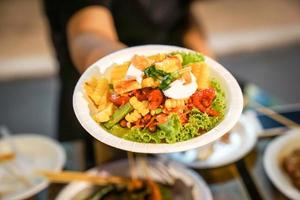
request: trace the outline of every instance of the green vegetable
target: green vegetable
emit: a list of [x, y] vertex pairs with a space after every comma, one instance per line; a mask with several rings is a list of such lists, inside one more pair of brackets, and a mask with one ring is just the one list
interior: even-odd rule
[[169, 190], [171, 189], [167, 187], [162, 185], [159, 185], [160, 192], [163, 200], [168, 200], [177, 199], [173, 197], [173, 194], [171, 190]]
[[124, 128], [117, 124], [118, 125], [114, 125], [110, 130], [111, 133], [119, 137], [122, 137], [130, 132], [130, 129], [128, 128]]
[[155, 79], [162, 80], [163, 78], [164, 77], [170, 73], [167, 73], [167, 72], [160, 70], [156, 69], [154, 65], [153, 65], [149, 67], [144, 70], [144, 74], [148, 77], [151, 77]]
[[150, 134], [146, 132], [145, 132], [141, 134], [141, 138], [144, 142], [149, 143], [150, 142], [152, 138]]
[[188, 137], [194, 137], [200, 135], [202, 132], [207, 131], [214, 127], [219, 121], [219, 117], [212, 117], [208, 115], [205, 113], [200, 112], [198, 109], [193, 109], [190, 114], [189, 121], [183, 126], [182, 131], [185, 134], [190, 136]]
[[166, 135], [166, 132], [162, 131], [163, 130], [158, 130], [156, 133], [158, 137], [159, 138], [161, 139], [165, 139]]
[[176, 54], [180, 54], [182, 56], [183, 60], [182, 65], [184, 66], [190, 63], [192, 63], [201, 62], [205, 60], [204, 56], [199, 53], [195, 52], [174, 52], [171, 54], [175, 55]]
[[163, 78], [159, 86], [159, 87], [161, 90], [165, 90], [169, 88], [170, 87], [169, 85], [174, 81], [177, 79], [178, 79], [180, 74], [176, 71], [171, 73], [170, 73], [163, 77]]
[[168, 73], [161, 70], [156, 69], [154, 65], [152, 65], [144, 70], [144, 72], [147, 77], [151, 77], [157, 80], [161, 80], [161, 82], [158, 89], [165, 90], [169, 88], [171, 83], [180, 77], [180, 75], [189, 70], [191, 69], [184, 68], [171, 73]]
[[156, 69], [154, 65], [145, 69], [144, 72], [147, 77], [151, 77], [157, 80], [161, 80], [161, 82], [159, 88], [163, 90], [166, 90], [172, 82], [178, 78], [179, 78], [179, 74], [178, 72], [168, 73], [161, 70]]
[[186, 72], [190, 71], [192, 69], [189, 67], [185, 67], [181, 69], [168, 74], [164, 77], [159, 87], [161, 90], [165, 90], [169, 88], [171, 83], [177, 79], [183, 74]]
[[104, 126], [108, 129], [110, 129], [122, 119], [130, 112], [134, 109], [133, 108], [132, 106], [129, 102], [124, 105], [118, 108], [113, 114], [111, 118], [108, 122], [104, 123]]
[[160, 129], [168, 134], [169, 134], [179, 131], [180, 123], [180, 122], [179, 118], [177, 114], [172, 114], [168, 117], [170, 118], [165, 123], [161, 124], [158, 125]]
[[225, 96], [224, 91], [222, 89], [220, 83], [215, 80], [212, 80], [210, 84], [216, 91], [216, 96], [213, 102], [212, 103], [212, 107], [211, 105], [212, 109], [213, 109], [217, 111], [222, 114], [222, 112], [223, 114], [226, 107], [225, 98]]
[[[112, 185], [112, 184], [105, 186], [100, 187], [99, 190], [97, 187], [96, 192], [95, 192], [87, 198], [84, 199], [87, 200], [102, 200], [106, 199], [115, 200], [133, 200], [150, 199], [151, 194], [153, 194], [151, 187], [147, 184], [145, 180], [143, 180], [144, 184], [144, 186], [143, 187], [132, 190], [130, 190], [124, 186], [118, 185]], [[156, 182], [156, 183], [159, 188], [160, 193], [163, 200], [169, 200], [174, 199], [172, 194], [173, 188], [174, 190], [173, 185], [167, 185]], [[183, 184], [184, 185], [178, 185], [178, 181], [176, 180], [175, 186], [178, 187], [182, 186], [188, 189], [188, 187]], [[179, 188], [183, 190], [177, 194], [179, 194], [179, 199], [182, 195], [183, 198], [182, 192], [185, 191], [181, 188]], [[76, 199], [82, 199], [80, 197]]]
[[112, 185], [109, 185], [103, 188], [97, 192], [90, 198], [88, 199], [91, 200], [97, 200], [101, 199], [106, 195], [114, 190], [116, 188]]
[[155, 115], [156, 114], [160, 114], [163, 110], [162, 108], [158, 108], [154, 110]]
[[157, 134], [156, 133], [152, 133], [150, 132], [146, 129], [144, 129], [132, 128], [130, 132], [129, 133], [124, 135], [123, 138], [129, 140], [138, 142], [147, 143], [161, 143], [161, 141]]
[[171, 114], [167, 122], [163, 124], [159, 124], [158, 126], [161, 130], [161, 131], [165, 132], [165, 138], [167, 143], [172, 143], [176, 142], [176, 135], [178, 135], [180, 133], [181, 125], [179, 118], [177, 114]]

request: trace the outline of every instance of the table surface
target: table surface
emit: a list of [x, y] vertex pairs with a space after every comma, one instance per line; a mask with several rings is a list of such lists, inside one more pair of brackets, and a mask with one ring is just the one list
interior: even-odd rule
[[[209, 186], [215, 200], [246, 200], [250, 199], [257, 200], [282, 200], [289, 199], [274, 187], [268, 178], [263, 168], [262, 158], [267, 145], [274, 138], [262, 138], [264, 139], [259, 139], [254, 149], [242, 159], [229, 165], [212, 169], [193, 169], [203, 177]], [[30, 200], [49, 199], [55, 199], [60, 190], [66, 185], [63, 184], [51, 184], [48, 189], [30, 199]], [[67, 150], [67, 154], [69, 154], [68, 149], [74, 151], [74, 149], [78, 149], [83, 148], [77, 142], [75, 146], [69, 145], [64, 145]], [[72, 159], [67, 162], [74, 167], [74, 161]], [[82, 150], [78, 150], [75, 157], [78, 163], [78, 153]], [[79, 159], [80, 163], [83, 159]], [[77, 168], [79, 169], [83, 166]]]

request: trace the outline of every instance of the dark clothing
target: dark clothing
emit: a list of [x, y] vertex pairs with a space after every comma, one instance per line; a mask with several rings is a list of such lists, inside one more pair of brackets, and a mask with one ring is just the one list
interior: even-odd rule
[[86, 134], [82, 134], [83, 130], [76, 119], [72, 107], [72, 93], [79, 76], [71, 60], [67, 44], [66, 26], [71, 16], [84, 7], [94, 5], [101, 5], [106, 7], [111, 11], [120, 41], [129, 46], [147, 44], [166, 44], [182, 46], [182, 38], [184, 30], [188, 20], [187, 13], [189, 2], [188, 0], [44, 0], [44, 8], [49, 22], [51, 33], [51, 37], [56, 51], [56, 55], [60, 66], [61, 94], [60, 98], [59, 125], [59, 140], [71, 140], [89, 136]]

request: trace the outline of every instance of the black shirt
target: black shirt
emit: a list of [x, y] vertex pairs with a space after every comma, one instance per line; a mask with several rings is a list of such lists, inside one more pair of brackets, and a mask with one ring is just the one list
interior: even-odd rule
[[66, 36], [66, 25], [71, 16], [79, 10], [87, 6], [94, 5], [99, 5], [107, 7], [111, 11], [120, 41], [129, 46], [147, 44], [169, 44], [182, 46], [182, 35], [188, 20], [187, 13], [189, 2], [188, 0], [44, 0], [44, 6], [49, 22], [53, 40], [57, 53], [58, 59], [61, 65], [63, 60], [69, 59]]

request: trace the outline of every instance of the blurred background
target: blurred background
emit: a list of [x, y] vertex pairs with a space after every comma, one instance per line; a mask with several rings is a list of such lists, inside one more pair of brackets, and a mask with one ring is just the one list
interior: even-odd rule
[[[195, 1], [192, 6], [193, 14], [205, 30], [209, 44], [216, 55], [218, 61], [222, 64], [246, 85], [251, 86], [245, 91], [254, 96], [258, 94], [265, 98], [265, 106], [275, 105], [293, 107], [299, 110], [300, 106], [299, 78], [300, 72], [300, 0], [255, 0], [249, 1], [227, 0], [205, 0], [203, 1]], [[43, 11], [42, 0], [0, 0], [0, 124], [9, 128], [12, 133], [36, 133], [56, 138], [58, 103], [58, 98], [60, 87], [57, 63], [50, 40], [48, 24]], [[67, 152], [68, 157], [66, 167], [68, 169], [83, 169], [83, 158], [78, 156], [84, 148], [80, 143], [74, 142], [70, 143], [62, 143]], [[212, 192], [227, 191], [231, 183], [219, 188], [218, 182]], [[257, 172], [257, 177], [261, 177], [262, 165], [258, 165]], [[262, 144], [264, 150], [266, 143]], [[75, 144], [78, 148], [73, 148]], [[224, 198], [220, 195], [220, 199]]]
[[[248, 1], [226, 0], [213, 0], [209, 1], [196, 1], [193, 5], [193, 13], [202, 24], [207, 34], [209, 43], [216, 53], [218, 60], [234, 74], [243, 80], [254, 84], [276, 99], [279, 104], [295, 104], [300, 102], [300, 94], [297, 89], [300, 84], [300, 2], [296, 0], [256, 0]], [[48, 135], [54, 138], [56, 127], [56, 107], [58, 98], [59, 84], [57, 77], [57, 67], [50, 42], [46, 20], [42, 10], [42, 0], [0, 0], [0, 7], [0, 114], [0, 124], [6, 125], [14, 132], [30, 132]]]

